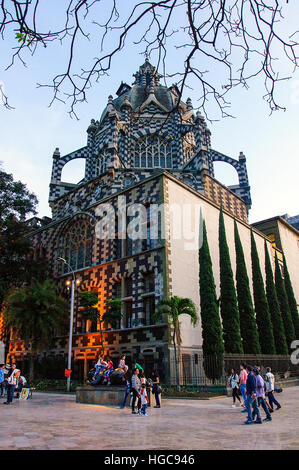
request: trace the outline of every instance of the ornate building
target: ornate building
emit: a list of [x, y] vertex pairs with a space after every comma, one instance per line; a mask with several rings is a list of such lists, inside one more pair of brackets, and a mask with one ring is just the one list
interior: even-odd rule
[[[160, 84], [161, 77], [147, 60], [134, 75], [135, 80], [132, 86], [122, 82], [116, 93], [115, 100], [111, 95], [99, 120], [92, 119], [87, 131], [87, 145], [62, 157], [58, 148], [54, 151], [49, 200], [53, 219], [31, 220], [31, 234], [37, 253], [44, 253], [50, 261], [54, 274], [62, 289], [71, 276], [68, 266], [56, 261], [58, 257], [65, 258], [74, 271], [79, 284], [77, 288], [73, 334], [74, 377], [82, 378], [97, 356], [102, 343], [107, 354], [116, 359], [122, 353], [143, 363], [148, 371], [154, 364], [163, 374], [172, 375], [169, 365], [173, 353], [167, 321], [153, 325], [152, 316], [155, 306], [163, 296], [177, 295], [192, 298], [199, 310], [198, 268], [198, 248], [184, 250], [184, 241], [173, 238], [172, 224], [168, 208], [173, 204], [201, 205], [207, 224], [216, 284], [219, 290], [218, 229], [219, 207], [223, 207], [230, 247], [233, 253], [233, 220], [237, 219], [241, 237], [246, 247], [248, 270], [250, 261], [249, 251], [250, 229], [247, 216], [251, 201], [245, 157], [241, 151], [237, 160], [211, 148], [211, 134], [202, 115], [193, 111], [191, 100], [179, 101], [179, 92], [176, 86], [167, 87]], [[152, 204], [164, 204], [167, 210], [161, 215], [159, 236], [153, 240], [150, 235], [151, 211], [147, 211], [145, 237], [141, 240], [122, 239], [117, 223], [115, 237], [103, 240], [96, 237], [97, 209], [107, 202], [118, 212], [119, 195], [128, 207], [136, 202], [148, 207]], [[104, 313], [107, 299], [119, 298], [123, 299], [123, 318], [119, 328], [84, 321], [78, 309], [78, 290], [89, 289], [98, 293], [100, 315]], [[182, 323], [182, 335], [181, 354], [186, 358], [201, 352], [201, 327], [193, 328], [187, 318]], [[61, 181], [62, 169], [70, 160], [85, 158], [85, 178], [76, 185]], [[239, 184], [228, 188], [215, 179], [213, 165], [215, 161], [225, 162], [233, 166], [238, 174]], [[24, 362], [28, 354], [21, 340], [11, 340], [9, 358]], [[67, 337], [57, 335], [55, 347], [46, 353], [55, 357], [66, 355]], [[263, 253], [265, 236], [255, 230], [259, 253]]]

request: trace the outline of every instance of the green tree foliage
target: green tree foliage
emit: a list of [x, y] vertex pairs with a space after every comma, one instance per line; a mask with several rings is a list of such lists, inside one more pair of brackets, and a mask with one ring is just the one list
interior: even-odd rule
[[240, 321], [234, 280], [229, 251], [226, 236], [225, 226], [223, 212], [221, 207], [219, 218], [219, 255], [220, 267], [220, 309], [222, 320], [224, 346], [227, 353], [236, 353], [243, 354], [243, 349], [240, 328]]
[[212, 379], [217, 379], [221, 377], [223, 372], [223, 365], [224, 345], [222, 335], [222, 330], [217, 300], [216, 291], [209, 248], [205, 220], [203, 223], [203, 242], [199, 252], [199, 271], [200, 293], [201, 319], [202, 327], [203, 349], [203, 353], [205, 357], [204, 365], [206, 376]]
[[99, 317], [98, 309], [96, 304], [98, 303], [98, 296], [95, 292], [86, 290], [85, 290], [83, 291], [82, 291], [78, 294], [81, 313], [84, 318], [93, 321], [97, 321], [98, 315]]
[[25, 236], [28, 234], [28, 227], [24, 220], [28, 214], [34, 214], [37, 201], [36, 197], [28, 191], [25, 185], [20, 182], [13, 181], [13, 176], [4, 172], [0, 169], [0, 307], [2, 304], [5, 296], [11, 287], [19, 287], [25, 284], [31, 283], [32, 279], [45, 280], [45, 275], [48, 274], [47, 265], [45, 260], [34, 261], [30, 255], [32, 249], [31, 240]]
[[7, 327], [12, 329], [19, 338], [24, 341], [26, 348], [29, 348], [31, 352], [30, 359], [30, 378], [32, 379], [34, 375], [34, 362], [38, 352], [48, 348], [51, 344], [54, 336], [54, 331], [64, 329], [67, 322], [68, 302], [57, 294], [57, 289], [52, 281], [47, 280], [41, 283], [37, 281], [31, 286], [16, 289], [8, 295], [5, 301], [6, 306], [4, 314]]
[[241, 338], [242, 337], [244, 353], [249, 354], [260, 354], [261, 350], [259, 340], [258, 332], [252, 300], [249, 281], [242, 244], [240, 238], [236, 221], [234, 222], [235, 240], [236, 262], [236, 279], [237, 295], [240, 319]]
[[288, 349], [284, 329], [284, 327], [281, 315], [279, 302], [277, 296], [273, 275], [270, 258], [267, 247], [267, 244], [265, 240], [265, 260], [266, 282], [266, 293], [270, 312], [273, 329], [274, 338], [275, 342], [276, 353], [282, 355], [288, 355]]
[[295, 335], [295, 331], [290, 310], [287, 296], [279, 264], [277, 256], [277, 252], [275, 255], [275, 281], [277, 296], [279, 301], [281, 314], [283, 320], [286, 339], [289, 351], [292, 349], [290, 348], [292, 341], [296, 339]]
[[109, 299], [105, 302], [107, 306], [106, 311], [102, 316], [102, 321], [106, 323], [111, 325], [112, 328], [117, 328], [118, 324], [119, 325], [122, 318], [122, 305], [123, 303], [121, 299], [117, 298], [113, 299]]
[[273, 331], [267, 298], [265, 292], [264, 284], [260, 266], [256, 244], [253, 233], [251, 230], [251, 249], [252, 271], [252, 275], [254, 299], [257, 326], [258, 326], [259, 337], [261, 349], [263, 354], [276, 354]]
[[295, 331], [295, 335], [298, 340], [299, 336], [299, 320], [297, 304], [292, 285], [286, 262], [285, 256], [283, 253], [284, 272], [284, 276], [285, 288], [292, 317], [294, 327]]
[[160, 321], [161, 316], [167, 315], [172, 331], [172, 341], [174, 348], [174, 354], [176, 373], [176, 380], [177, 388], [180, 389], [180, 384], [178, 364], [177, 355], [177, 345], [181, 344], [180, 324], [179, 317], [182, 315], [188, 315], [190, 318], [192, 326], [196, 326], [198, 319], [198, 317], [195, 306], [191, 299], [174, 296], [170, 298], [165, 298], [160, 301], [153, 315], [153, 321], [156, 323]]

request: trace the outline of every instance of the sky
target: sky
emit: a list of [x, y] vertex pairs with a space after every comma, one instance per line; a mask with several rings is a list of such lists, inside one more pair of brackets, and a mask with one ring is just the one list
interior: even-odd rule
[[[86, 130], [92, 118], [99, 119], [111, 93], [114, 97], [121, 81], [133, 84], [133, 75], [144, 61], [140, 45], [125, 47], [113, 62], [108, 76], [103, 77], [88, 90], [87, 103], [83, 103], [76, 109], [79, 120], [69, 118], [68, 106], [56, 101], [50, 108], [51, 93], [49, 89], [36, 87], [36, 83], [48, 83], [54, 74], [62, 70], [65, 63], [65, 50], [63, 46], [54, 45], [38, 52], [35, 56], [27, 58], [27, 68], [19, 63], [5, 72], [11, 53], [10, 47], [15, 44], [12, 34], [0, 43], [0, 80], [14, 109], [10, 111], [0, 106], [0, 159], [5, 170], [24, 183], [37, 195], [39, 202], [38, 210], [39, 216], [51, 216], [48, 200], [48, 194], [51, 172], [53, 151], [59, 146], [62, 156], [86, 144]], [[252, 205], [249, 215], [250, 223], [287, 213], [291, 216], [299, 214], [299, 73], [295, 73], [290, 80], [281, 82], [279, 89], [279, 99], [287, 109], [270, 114], [267, 105], [263, 99], [262, 82], [256, 79], [251, 82], [249, 89], [242, 88], [234, 89], [230, 95], [231, 109], [234, 118], [226, 118], [207, 124], [212, 133], [212, 148], [237, 159], [241, 150], [247, 157], [247, 167], [251, 189]], [[215, 162], [215, 177], [226, 185], [237, 184], [237, 175], [232, 167], [223, 163]], [[78, 160], [68, 164], [63, 171], [62, 180], [77, 183], [84, 175], [84, 161]], [[174, 73], [183, 62], [185, 51], [176, 49], [170, 41], [166, 67], [169, 74]], [[299, 5], [292, 2], [288, 7], [284, 29], [296, 30], [299, 13]], [[77, 61], [84, 66], [89, 57], [94, 57], [96, 45], [82, 40]], [[56, 0], [51, 0], [51, 5], [44, 3], [41, 22], [54, 21]], [[198, 101], [198, 88], [195, 80], [184, 93], [183, 99], [191, 98], [195, 108]], [[211, 117], [217, 115], [215, 106], [211, 102], [209, 106]], [[150, 60], [154, 65], [157, 58], [154, 53]], [[211, 69], [210, 73], [216, 76], [219, 71]], [[283, 72], [286, 64], [280, 59]], [[136, 36], [142, 32], [140, 28], [135, 31]], [[170, 86], [173, 82], [170, 77], [167, 82]], [[108, 40], [105, 47], [111, 47]], [[180, 23], [179, 17], [174, 20]], [[132, 4], [137, 2], [127, 0]]]

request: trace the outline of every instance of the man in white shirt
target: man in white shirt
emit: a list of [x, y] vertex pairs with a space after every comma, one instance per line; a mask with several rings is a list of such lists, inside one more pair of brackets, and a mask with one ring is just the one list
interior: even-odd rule
[[269, 367], [268, 366], [266, 376], [265, 374], [267, 392], [269, 400], [269, 405], [270, 403], [271, 408], [273, 408], [273, 403], [277, 406], [276, 410], [278, 410], [282, 407], [281, 406], [274, 396], [275, 378], [271, 371], [271, 368]]

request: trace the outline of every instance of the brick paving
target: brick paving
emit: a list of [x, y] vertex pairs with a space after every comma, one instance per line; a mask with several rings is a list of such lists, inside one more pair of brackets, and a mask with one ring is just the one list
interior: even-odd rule
[[240, 413], [240, 408], [231, 408], [231, 398], [224, 398], [209, 400], [164, 400], [162, 409], [149, 409], [149, 417], [131, 415], [129, 408], [122, 411], [116, 407], [76, 404], [74, 395], [67, 395], [35, 393], [32, 400], [21, 401], [17, 400], [10, 406], [0, 404], [0, 449], [68, 449], [72, 450], [87, 449], [153, 449], [157, 450], [170, 449], [182, 450], [211, 449], [299, 449], [299, 443], [299, 387], [291, 387], [276, 395], [282, 406], [281, 410], [273, 412], [273, 422], [247, 426], [243, 425], [244, 415]]

